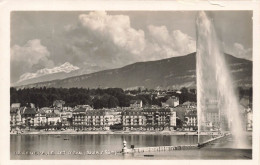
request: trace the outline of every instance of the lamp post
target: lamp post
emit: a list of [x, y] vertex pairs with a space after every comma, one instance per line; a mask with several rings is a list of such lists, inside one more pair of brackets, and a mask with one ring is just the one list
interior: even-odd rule
[[124, 139], [123, 143], [123, 147], [122, 151], [123, 153], [127, 153], [127, 145], [126, 147], [127, 143], [125, 139]]

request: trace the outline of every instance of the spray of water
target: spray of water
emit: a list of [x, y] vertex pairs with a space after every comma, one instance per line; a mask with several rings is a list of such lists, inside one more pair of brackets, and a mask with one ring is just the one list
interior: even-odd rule
[[[242, 125], [242, 119], [240, 113], [238, 99], [235, 93], [234, 87], [231, 76], [230, 71], [227, 66], [225, 59], [224, 54], [217, 36], [213, 23], [212, 19], [209, 18], [206, 13], [202, 11], [198, 13], [198, 16], [196, 21], [197, 39], [197, 53], [196, 57], [197, 77], [197, 89], [198, 111], [198, 127], [199, 135], [204, 132], [217, 131], [222, 132], [226, 131], [231, 132], [235, 143], [234, 147], [243, 148], [246, 140]], [[199, 136], [199, 143], [203, 142]]]

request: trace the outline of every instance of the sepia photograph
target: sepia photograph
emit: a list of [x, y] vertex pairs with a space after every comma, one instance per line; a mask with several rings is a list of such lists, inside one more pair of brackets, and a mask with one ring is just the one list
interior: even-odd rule
[[152, 9], [147, 8], [125, 9], [104, 7], [100, 8], [83, 7], [64, 10], [60, 9], [40, 10], [36, 9], [10, 10], [9, 15], [10, 41], [6, 43], [9, 47], [8, 61], [10, 68], [5, 88], [8, 93], [4, 100], [9, 109], [2, 109], [7, 113], [5, 124], [8, 138], [3, 141], [8, 144], [7, 152], [11, 161], [16, 162], [22, 160], [32, 161], [43, 160], [49, 161], [80, 160], [86, 161], [105, 160], [116, 160], [125, 162], [143, 160], [169, 161], [173, 163], [179, 160], [193, 161], [204, 160], [233, 160], [257, 162], [259, 157], [259, 132], [255, 115], [257, 111], [255, 90], [259, 89], [255, 82], [258, 78], [255, 73], [256, 59], [260, 59], [254, 53], [256, 37], [255, 22], [256, 14], [254, 10], [241, 9], [231, 10], [196, 9], [182, 10], [158, 8]]
[[252, 159], [252, 89], [252, 11], [78, 11], [57, 11], [12, 11], [11, 16], [11, 74], [10, 103], [10, 159], [155, 159]]

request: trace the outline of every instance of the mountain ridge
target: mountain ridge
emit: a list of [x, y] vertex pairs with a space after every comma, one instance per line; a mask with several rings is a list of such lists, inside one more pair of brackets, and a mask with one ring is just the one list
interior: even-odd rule
[[[25, 85], [20, 86], [16, 86], [16, 88], [48, 87], [60, 87], [69, 88], [73, 87], [86, 88], [98, 88], [119, 87], [125, 89], [129, 88], [138, 87], [161, 89], [177, 89], [183, 87], [196, 88], [196, 52], [183, 56], [173, 57], [159, 60], [155, 61], [137, 62], [120, 68], [105, 70], [88, 74], [79, 75], [57, 80], [48, 81]], [[252, 62], [248, 60], [237, 58], [231, 55], [225, 54], [225, 57], [229, 67], [231, 68], [232, 75], [235, 77], [234, 82], [239, 86], [250, 87], [250, 84], [252, 84]]]
[[[30, 84], [31, 82], [40, 81], [37, 79], [42, 79], [43, 77], [55, 75], [59, 75], [61, 76], [57, 76], [62, 78], [61, 74], [62, 75], [63, 73], [63, 78], [64, 78], [66, 73], [69, 73], [75, 71], [79, 69], [79, 67], [75, 66], [74, 66], [68, 62], [65, 62], [64, 64], [51, 68], [45, 68], [35, 71], [37, 72], [31, 73], [24, 73], [24, 74], [20, 76], [19, 80], [15, 83], [13, 83], [17, 86], [25, 84]], [[54, 78], [55, 80], [55, 77]]]

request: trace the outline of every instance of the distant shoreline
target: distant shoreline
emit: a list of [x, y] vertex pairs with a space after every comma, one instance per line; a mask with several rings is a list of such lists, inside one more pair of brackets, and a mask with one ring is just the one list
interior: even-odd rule
[[[157, 135], [170, 136], [174, 135], [187, 136], [196, 136], [198, 135], [197, 132], [185, 131], [187, 132], [175, 131], [147, 131], [143, 132], [139, 131], [78, 131], [78, 132], [74, 130], [56, 131], [27, 131], [27, 130], [22, 133], [20, 133], [10, 132], [10, 135]], [[223, 136], [221, 135], [228, 133], [228, 132], [222, 133], [224, 134], [219, 134], [218, 132], [204, 132], [199, 135], [218, 136]], [[252, 137], [252, 132], [248, 131], [244, 133], [247, 134], [245, 135]]]
[[140, 135], [197, 135], [197, 132], [190, 132], [166, 131], [155, 131], [157, 132], [149, 131], [144, 132], [138, 131], [77, 131], [79, 132], [72, 130], [67, 130], [63, 131], [26, 131], [22, 133], [18, 133], [11, 132], [10, 135], [72, 135], [93, 134], [110, 135], [114, 135], [112, 134], [119, 135]]

